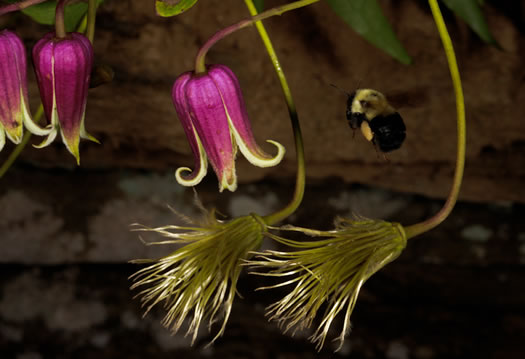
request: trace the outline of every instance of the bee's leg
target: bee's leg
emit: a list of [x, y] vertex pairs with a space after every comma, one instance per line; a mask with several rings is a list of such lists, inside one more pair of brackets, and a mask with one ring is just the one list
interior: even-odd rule
[[379, 158], [382, 156], [385, 162], [390, 162], [390, 161], [387, 157], [385, 152], [378, 150], [378, 146], [374, 138], [373, 137], [371, 143], [373, 144], [376, 154], [377, 158]]

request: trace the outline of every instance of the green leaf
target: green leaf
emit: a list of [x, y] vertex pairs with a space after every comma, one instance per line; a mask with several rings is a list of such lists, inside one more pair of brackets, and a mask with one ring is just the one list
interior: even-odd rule
[[178, 15], [186, 11], [196, 4], [198, 0], [156, 0], [156, 10], [158, 15], [164, 17], [169, 17]]
[[55, 15], [56, 1], [46, 2], [39, 4], [34, 5], [23, 10], [22, 12], [32, 18], [35, 22], [46, 25], [53, 25], [55, 20]]
[[[55, 11], [57, 3], [56, 1], [48, 1], [46, 2], [34, 5], [22, 10], [24, 14], [30, 17], [35, 21], [41, 24], [48, 25], [53, 25], [55, 22]], [[77, 3], [74, 3], [65, 7], [65, 23], [66, 31], [70, 32], [75, 30], [79, 22], [86, 13], [88, 7], [87, 3], [81, 2]], [[97, 5], [103, 2], [103, 0], [97, 0]]]
[[254, 5], [258, 13], [262, 12], [264, 9], [264, 0], [253, 0]]
[[468, 24], [477, 35], [485, 42], [493, 45], [497, 45], [496, 41], [493, 37], [486, 22], [480, 6], [480, 0], [443, 0], [446, 6], [450, 9]]
[[403, 64], [409, 64], [412, 60], [398, 39], [376, 0], [326, 0], [332, 8], [344, 21], [358, 33], [374, 45], [387, 53]]

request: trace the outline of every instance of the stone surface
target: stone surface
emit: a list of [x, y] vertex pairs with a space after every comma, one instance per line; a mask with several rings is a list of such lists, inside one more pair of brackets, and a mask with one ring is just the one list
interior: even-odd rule
[[[144, 246], [129, 229], [129, 223], [138, 222], [153, 226], [177, 223], [178, 218], [166, 205], [190, 216], [198, 216], [193, 191], [183, 190], [175, 183], [172, 173], [160, 174], [128, 170], [124, 171], [46, 170], [34, 168], [14, 168], [4, 180], [0, 193], [0, 239], [2, 276], [0, 280], [0, 353], [7, 358], [137, 358], [141, 357], [228, 358], [342, 358], [347, 356], [390, 358], [462, 358], [466, 357], [522, 359], [525, 319], [522, 308], [525, 298], [522, 282], [525, 266], [525, 240], [524, 205], [516, 203], [492, 204], [460, 202], [449, 219], [437, 228], [418, 239], [411, 240], [401, 257], [374, 276], [365, 284], [352, 319], [353, 329], [341, 351], [333, 355], [336, 345], [329, 342], [319, 354], [307, 340], [310, 331], [299, 332], [294, 336], [281, 334], [276, 325], [264, 318], [264, 307], [281, 298], [287, 290], [253, 291], [258, 287], [269, 283], [263, 278], [243, 274], [238, 289], [243, 298], [237, 298], [224, 336], [210, 347], [205, 347], [213, 334], [203, 329], [194, 347], [182, 334], [173, 337], [160, 323], [165, 310], [159, 307], [143, 318], [139, 300], [133, 298], [128, 277], [140, 267], [125, 263], [134, 258], [156, 258], [173, 252], [174, 246]], [[365, 186], [352, 185], [333, 179], [320, 184], [308, 186], [303, 205], [287, 222], [312, 228], [329, 229], [334, 216], [349, 216], [356, 212], [408, 224], [422, 220], [439, 210], [442, 201]], [[268, 181], [241, 186], [236, 194], [218, 194], [216, 181], [205, 181], [198, 195], [206, 208], [215, 207], [225, 215], [246, 213], [252, 210], [264, 215], [284, 205], [291, 196], [292, 188], [286, 183]], [[265, 248], [282, 249], [275, 243], [265, 240]], [[329, 336], [335, 336], [341, 323], [337, 320]], [[147, 236], [146, 241], [158, 240], [157, 236]]]
[[[412, 66], [403, 66], [373, 47], [347, 27], [324, 2], [265, 21], [290, 82], [301, 120], [305, 139], [308, 177], [321, 181], [334, 175], [347, 181], [371, 184], [399, 191], [413, 192], [443, 198], [449, 189], [455, 155], [455, 106], [446, 62], [430, 13], [423, 2], [404, 0], [381, 2], [386, 14], [414, 61]], [[106, 0], [97, 19], [96, 62], [109, 65], [115, 70], [115, 79], [112, 84], [93, 89], [88, 102], [87, 127], [103, 144], [84, 143], [81, 150], [83, 168], [131, 167], [164, 170], [193, 164], [190, 150], [171, 103], [170, 88], [176, 76], [192, 68], [193, 58], [201, 44], [214, 32], [247, 16], [247, 10], [235, 0], [207, 0], [181, 16], [167, 19], [156, 17], [151, 1]], [[525, 83], [522, 62], [524, 42], [520, 2], [487, 2], [485, 9], [489, 24], [502, 50], [485, 45], [460, 21], [446, 13], [463, 77], [468, 119], [467, 164], [462, 198], [479, 201], [511, 200], [525, 202], [522, 184], [525, 174], [525, 123], [522, 119], [525, 100]], [[255, 30], [250, 28], [223, 39], [209, 51], [208, 62], [227, 64], [235, 71], [241, 82], [258, 142], [272, 138], [286, 145], [288, 153], [283, 164], [271, 169], [255, 169], [243, 159], [238, 161], [240, 180], [246, 184], [268, 176], [274, 178], [293, 178], [295, 169], [293, 144], [287, 112], [278, 83]], [[350, 91], [357, 87], [372, 87], [401, 100], [400, 110], [408, 128], [407, 141], [401, 149], [389, 155], [388, 163], [359, 135], [354, 140], [344, 118], [346, 96], [332, 87], [331, 82]], [[72, 167], [75, 162], [60, 143], [43, 150], [27, 148], [21, 161], [48, 167]], [[15, 26], [30, 46], [47, 30], [13, 15], [2, 20], [5, 26]], [[33, 83], [30, 92], [34, 103], [38, 94]], [[0, 156], [0, 161], [10, 151], [7, 147]], [[267, 1], [266, 6], [276, 5], [279, 1]]]

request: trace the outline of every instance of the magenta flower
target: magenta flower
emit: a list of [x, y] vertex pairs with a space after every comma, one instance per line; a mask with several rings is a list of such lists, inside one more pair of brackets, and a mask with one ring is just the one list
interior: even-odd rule
[[241, 152], [251, 164], [261, 167], [268, 167], [277, 165], [283, 158], [286, 149], [280, 144], [271, 140], [266, 141], [277, 147], [278, 153], [273, 157], [265, 152], [256, 144], [248, 117], [239, 83], [233, 72], [227, 67], [223, 65], [210, 65], [205, 74], [196, 74], [192, 72], [187, 72], [178, 77], [173, 87], [172, 96], [176, 111], [181, 122], [195, 157], [195, 167], [193, 171], [185, 166], [176, 170], [176, 179], [183, 186], [193, 186], [198, 184], [207, 173], [207, 164], [209, 160], [219, 180], [219, 188], [221, 192], [226, 188], [231, 191], [235, 191], [237, 184], [235, 169], [235, 158], [238, 146]]
[[85, 131], [84, 121], [88, 89], [93, 60], [93, 50], [90, 42], [85, 36], [79, 33], [70, 33], [64, 38], [56, 38], [54, 33], [48, 33], [33, 47], [33, 58], [37, 80], [46, 117], [52, 126], [52, 130], [47, 139], [37, 147], [43, 147], [49, 145], [55, 138], [59, 129], [63, 141], [69, 151], [79, 163], [79, 147], [80, 137], [99, 142]]
[[21, 39], [14, 32], [7, 30], [0, 31], [0, 150], [5, 146], [5, 135], [14, 143], [17, 144], [22, 140], [23, 134], [23, 126], [25, 125], [30, 132], [39, 135], [45, 135], [49, 134], [50, 130], [41, 128], [32, 121], [28, 103], [27, 82], [27, 64], [25, 48]]

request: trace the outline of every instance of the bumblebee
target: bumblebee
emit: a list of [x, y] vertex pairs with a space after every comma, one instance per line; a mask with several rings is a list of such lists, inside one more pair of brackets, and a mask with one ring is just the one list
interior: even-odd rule
[[400, 148], [406, 137], [406, 128], [403, 120], [399, 113], [389, 104], [385, 96], [381, 93], [372, 89], [359, 89], [348, 95], [346, 115], [349, 125], [354, 131], [360, 129], [365, 138], [370, 141], [383, 153], [389, 152]]

